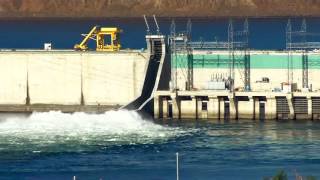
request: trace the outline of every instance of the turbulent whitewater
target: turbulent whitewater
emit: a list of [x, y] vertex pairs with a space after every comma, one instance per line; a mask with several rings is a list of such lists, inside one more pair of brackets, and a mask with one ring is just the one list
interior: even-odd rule
[[0, 151], [21, 150], [25, 151], [28, 150], [33, 152], [54, 151], [62, 151], [67, 152], [97, 150], [97, 148], [104, 149], [113, 146], [123, 145], [144, 144], [162, 143], [174, 138], [188, 134], [188, 132], [180, 128], [170, 127], [159, 125], [147, 120], [143, 119], [138, 113], [130, 111], [110, 111], [103, 114], [95, 114], [77, 113], [69, 114], [58, 112], [34, 113], [29, 116], [21, 117], [14, 116], [12, 117], [2, 117], [0, 121]]

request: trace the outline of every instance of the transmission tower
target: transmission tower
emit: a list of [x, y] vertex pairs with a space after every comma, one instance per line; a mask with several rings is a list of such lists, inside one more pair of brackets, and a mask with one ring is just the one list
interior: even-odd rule
[[[191, 41], [191, 33], [192, 25], [191, 20], [188, 20], [186, 30], [176, 34], [175, 24], [173, 20], [170, 29], [171, 33], [169, 39], [169, 44], [172, 57], [175, 56], [184, 54], [187, 58], [187, 67], [183, 68], [186, 75], [187, 83], [187, 89], [190, 90], [193, 88], [193, 65], [194, 63], [193, 50], [226, 50], [228, 53], [228, 59], [218, 59], [227, 63], [228, 68], [229, 80], [229, 90], [234, 91], [235, 66], [236, 60], [235, 55], [235, 51], [239, 51], [244, 54], [239, 63], [243, 63], [244, 67], [244, 71], [245, 77], [244, 84], [245, 90], [250, 90], [250, 55], [248, 47], [249, 26], [247, 18], [244, 22], [243, 30], [239, 31], [234, 31], [233, 21], [234, 20], [230, 19], [228, 27], [228, 37], [227, 41], [202, 41], [204, 40], [196, 41]], [[173, 84], [177, 85], [177, 70], [171, 72], [175, 74], [173, 78], [172, 76]], [[175, 58], [175, 63], [177, 63], [177, 58]], [[175, 64], [176, 67], [180, 65]]]
[[295, 31], [292, 30], [292, 23], [291, 19], [289, 19], [287, 24], [286, 31], [286, 49], [288, 53], [288, 83], [293, 83], [293, 68], [294, 70], [293, 63], [293, 51], [298, 51], [302, 53], [302, 87], [305, 88], [309, 88], [309, 58], [308, 53], [310, 50], [319, 49], [320, 47], [320, 42], [310, 41], [309, 42], [307, 38], [315, 36], [320, 36], [320, 33], [308, 33], [307, 30], [307, 24], [306, 19], [302, 19], [302, 21], [300, 29]]
[[[173, 19], [170, 28], [170, 35], [168, 39], [169, 43], [171, 58], [172, 61], [174, 59], [172, 66], [174, 66], [171, 73], [172, 75], [171, 80], [172, 84], [172, 88], [173, 90], [177, 90], [178, 86], [178, 69], [179, 69], [184, 77], [185, 81], [185, 85], [186, 90], [192, 90], [193, 88], [193, 50], [190, 45], [191, 36], [192, 32], [191, 33], [192, 27], [192, 23], [190, 19], [189, 18], [186, 27], [186, 31], [181, 31], [183, 32], [176, 33], [176, 25], [174, 20]], [[182, 57], [182, 58], [186, 57], [187, 61], [185, 63], [182, 59], [182, 61], [177, 57]]]

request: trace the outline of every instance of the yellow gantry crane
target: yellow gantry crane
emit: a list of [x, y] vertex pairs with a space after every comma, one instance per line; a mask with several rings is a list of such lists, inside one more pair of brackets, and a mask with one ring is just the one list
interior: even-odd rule
[[80, 44], [76, 44], [74, 47], [75, 50], [85, 51], [88, 50], [88, 44], [89, 40], [93, 40], [96, 41], [96, 51], [119, 51], [121, 47], [119, 34], [123, 31], [116, 27], [104, 27], [94, 26], [88, 34], [81, 34], [85, 37]]

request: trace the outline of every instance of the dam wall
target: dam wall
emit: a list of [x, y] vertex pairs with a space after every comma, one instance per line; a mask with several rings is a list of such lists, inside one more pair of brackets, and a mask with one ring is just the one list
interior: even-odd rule
[[[152, 105], [150, 112], [157, 118], [196, 119], [320, 119], [320, 72], [320, 54], [308, 52], [309, 61], [308, 68], [308, 89], [302, 88], [302, 54], [297, 52], [289, 58], [287, 52], [259, 51], [250, 51], [250, 80], [251, 88], [248, 92], [244, 88], [244, 64], [240, 54], [235, 54], [235, 87], [234, 91], [223, 89], [218, 90], [211, 87], [210, 83], [217, 79], [228, 78], [230, 60], [227, 52], [194, 52], [193, 59], [193, 86], [192, 90], [186, 90], [186, 57], [180, 55], [171, 60], [171, 65], [166, 53], [163, 37], [152, 37], [150, 52], [146, 52], [128, 50], [117, 52], [108, 52], [50, 51], [22, 50], [16, 51], [0, 50], [0, 112], [25, 112], [59, 110], [66, 112], [84, 111], [95, 112], [101, 112], [126, 106], [131, 102], [137, 102], [133, 109], [137, 109], [146, 102]], [[294, 90], [286, 92], [281, 85], [289, 80], [296, 86]], [[177, 90], [170, 89], [164, 85], [171, 84], [175, 76], [177, 80]], [[171, 79], [171, 83], [168, 82], [168, 75]]]
[[148, 57], [146, 52], [131, 51], [109, 52], [102, 53], [98, 52], [53, 51], [1, 51], [0, 54], [0, 111], [6, 111], [1, 106], [48, 105], [76, 106], [80, 105], [95, 106], [121, 106], [133, 100], [139, 95], [143, 85], [144, 77], [148, 62]]

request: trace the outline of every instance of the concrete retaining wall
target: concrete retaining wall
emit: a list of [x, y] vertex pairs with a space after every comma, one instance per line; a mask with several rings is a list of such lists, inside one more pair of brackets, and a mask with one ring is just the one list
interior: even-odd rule
[[146, 55], [136, 52], [103, 53], [91, 52], [39, 51], [21, 51], [17, 52], [0, 52], [0, 104], [26, 104], [27, 94], [29, 94], [30, 104], [49, 104], [72, 105], [79, 105], [82, 101], [86, 105], [123, 105], [131, 101], [138, 95], [141, 90], [147, 62]]
[[80, 55], [76, 54], [70, 54], [66, 55], [58, 54], [50, 54], [46, 55], [40, 54], [33, 54], [31, 55], [27, 55], [28, 63], [28, 70], [27, 68], [28, 76], [29, 93], [30, 99], [30, 104], [54, 104], [75, 105], [81, 103], [81, 62]]
[[106, 60], [106, 56], [102, 54], [94, 56], [89, 55], [85, 55], [81, 58], [84, 59], [83, 64], [83, 92], [85, 104], [93, 105], [102, 104], [100, 105], [113, 104], [118, 104], [122, 105], [127, 103], [132, 100], [138, 95], [141, 90], [143, 83], [143, 76], [145, 72], [146, 67], [146, 61], [143, 57], [136, 54], [132, 54], [129, 58], [127, 54], [112, 54], [108, 56], [108, 60]]
[[0, 103], [3, 104], [24, 104], [26, 103], [27, 91], [27, 56], [22, 54], [8, 54], [5, 56], [1, 56], [0, 59], [0, 95]]

